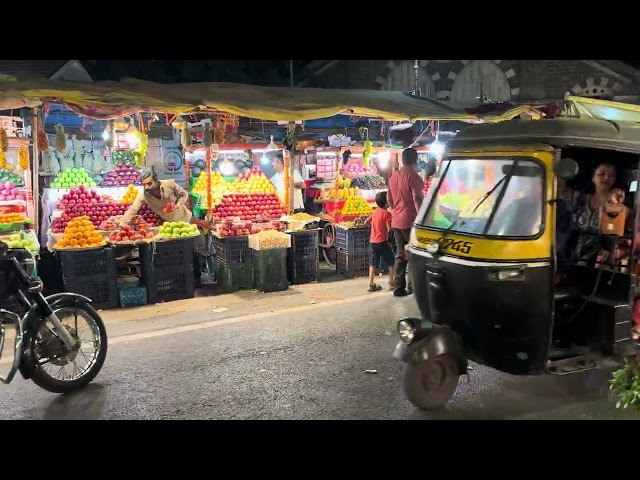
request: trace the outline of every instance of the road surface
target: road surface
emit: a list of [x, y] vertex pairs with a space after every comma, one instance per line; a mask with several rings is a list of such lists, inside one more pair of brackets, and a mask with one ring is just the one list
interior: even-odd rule
[[596, 371], [562, 377], [550, 376], [518, 378], [475, 365], [469, 378], [463, 377], [454, 399], [445, 409], [429, 413], [417, 411], [404, 397], [400, 388], [400, 365], [392, 356], [396, 341], [395, 320], [402, 316], [416, 313], [412, 297], [395, 299], [387, 292], [363, 294], [361, 289], [355, 297], [316, 296], [314, 300], [294, 292], [280, 300], [265, 296], [248, 303], [241, 298], [217, 309], [211, 304], [204, 313], [191, 314], [179, 310], [179, 301], [159, 307], [155, 318], [135, 319], [125, 316], [106, 319], [111, 342], [106, 364], [94, 383], [81, 392], [67, 396], [50, 394], [19, 377], [0, 391], [0, 419], [632, 419], [640, 416], [616, 410], [613, 401], [607, 398], [608, 371]]

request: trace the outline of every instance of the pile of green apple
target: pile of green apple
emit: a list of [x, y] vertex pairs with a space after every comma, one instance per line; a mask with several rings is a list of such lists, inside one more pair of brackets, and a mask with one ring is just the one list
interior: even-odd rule
[[79, 187], [81, 185], [88, 187], [96, 187], [96, 183], [87, 173], [84, 168], [76, 168], [74, 167], [58, 174], [51, 184], [52, 188], [62, 189]]
[[32, 237], [28, 235], [23, 232], [11, 234], [8, 238], [1, 238], [0, 240], [7, 244], [10, 249], [16, 249], [21, 248], [35, 254], [39, 253], [39, 246], [36, 240]]
[[168, 221], [163, 223], [163, 224], [160, 228], [159, 232], [163, 237], [168, 238], [176, 238], [198, 236], [200, 233], [196, 225], [180, 221], [181, 222], [172, 222]]

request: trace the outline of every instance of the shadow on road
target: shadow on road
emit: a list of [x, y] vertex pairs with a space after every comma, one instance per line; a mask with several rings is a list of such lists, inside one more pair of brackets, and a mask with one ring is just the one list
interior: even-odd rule
[[[611, 369], [602, 369], [564, 376], [544, 375], [532, 377], [518, 377], [510, 376], [508, 380], [494, 385], [468, 398], [453, 399], [445, 408], [436, 411], [426, 412], [417, 409], [410, 414], [409, 419], [468, 420], [499, 420], [524, 418], [529, 419], [564, 418], [565, 416], [560, 410], [569, 408], [566, 415], [575, 418], [580, 415], [580, 411], [586, 410], [586, 404], [600, 403], [604, 414], [615, 414], [615, 405], [608, 397], [608, 383], [611, 373]], [[594, 410], [592, 405], [588, 410]], [[465, 381], [463, 376], [461, 382]]]
[[106, 398], [106, 391], [103, 385], [97, 383], [93, 383], [78, 391], [67, 395], [59, 395], [47, 407], [43, 417], [44, 420], [100, 420], [104, 418], [104, 413]]

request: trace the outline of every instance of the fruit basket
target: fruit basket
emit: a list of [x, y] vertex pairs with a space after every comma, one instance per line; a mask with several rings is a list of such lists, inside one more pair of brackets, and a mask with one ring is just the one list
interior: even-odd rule
[[265, 230], [258, 233], [248, 236], [248, 245], [250, 249], [257, 251], [275, 249], [286, 249], [291, 247], [291, 235], [273, 230]]
[[156, 241], [169, 241], [178, 239], [196, 237], [201, 234], [196, 225], [184, 222], [164, 222], [154, 239]]

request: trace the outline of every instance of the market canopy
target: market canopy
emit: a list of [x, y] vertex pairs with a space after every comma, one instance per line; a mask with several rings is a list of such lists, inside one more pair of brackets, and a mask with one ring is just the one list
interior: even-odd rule
[[268, 87], [229, 83], [198, 83], [162, 84], [127, 78], [120, 81], [86, 82], [57, 81], [33, 76], [12, 76], [0, 74], [0, 110], [34, 107], [46, 102], [62, 103], [71, 110], [87, 117], [106, 120], [140, 112], [161, 112], [169, 114], [205, 112], [223, 112], [256, 119], [276, 121], [296, 121], [330, 117], [339, 114], [373, 117], [391, 121], [422, 120], [460, 121], [474, 123], [497, 122], [513, 119], [529, 107], [506, 104], [502, 111], [479, 113], [456, 105], [450, 102], [413, 96], [398, 92], [356, 89], [330, 89], [287, 87]]
[[565, 99], [568, 109], [569, 114], [576, 116], [580, 118], [606, 120], [617, 122], [619, 121], [640, 123], [640, 105], [610, 101], [605, 100], [567, 95]]

